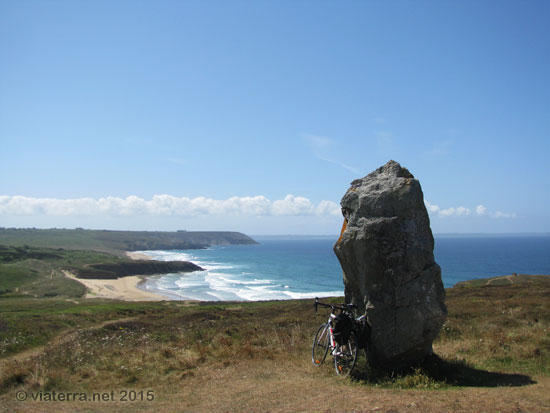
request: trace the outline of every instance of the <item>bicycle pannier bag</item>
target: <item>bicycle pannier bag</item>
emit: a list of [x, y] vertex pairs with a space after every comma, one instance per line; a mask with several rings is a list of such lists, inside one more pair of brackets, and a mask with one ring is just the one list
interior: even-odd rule
[[366, 322], [362, 322], [364, 323], [358, 323], [355, 327], [354, 331], [356, 335], [358, 342], [358, 347], [361, 348], [365, 348], [367, 347], [370, 336], [370, 325]]
[[342, 345], [348, 341], [353, 327], [353, 323], [351, 318], [346, 314], [339, 314], [334, 320], [333, 331], [334, 339], [338, 344]]

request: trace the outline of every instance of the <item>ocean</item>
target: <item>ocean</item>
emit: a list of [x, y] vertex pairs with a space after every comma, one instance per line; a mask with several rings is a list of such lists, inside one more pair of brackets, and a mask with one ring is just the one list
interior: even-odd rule
[[[183, 274], [171, 274], [150, 277], [140, 287], [146, 290], [160, 293], [172, 299], [192, 299], [205, 301], [228, 300], [248, 301], [308, 298], [343, 295], [342, 270], [332, 249], [337, 237], [284, 237], [254, 236], [260, 245], [244, 245], [216, 246], [201, 250], [161, 251], [139, 251], [158, 260], [187, 260], [203, 267], [206, 271]], [[451, 287], [459, 281], [517, 273], [536, 274], [550, 274], [550, 236], [435, 236], [435, 260], [441, 267], [444, 286]]]

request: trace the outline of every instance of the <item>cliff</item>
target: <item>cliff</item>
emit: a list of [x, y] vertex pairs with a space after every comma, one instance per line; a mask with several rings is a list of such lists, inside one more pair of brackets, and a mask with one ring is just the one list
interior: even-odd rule
[[154, 250], [197, 249], [207, 248], [212, 245], [256, 244], [256, 241], [244, 234], [237, 232], [215, 231], [179, 231], [173, 232], [151, 231], [120, 231], [73, 229], [32, 229], [0, 228], [0, 239], [3, 244], [10, 246], [24, 246], [54, 248], [61, 248], [73, 250], [88, 250], [115, 253], [121, 255], [123, 251]]
[[184, 261], [162, 261], [140, 260], [129, 262], [114, 263], [98, 264], [91, 264], [86, 267], [75, 270], [77, 278], [86, 279], [114, 279], [134, 275], [146, 275], [202, 271], [202, 268], [190, 262]]

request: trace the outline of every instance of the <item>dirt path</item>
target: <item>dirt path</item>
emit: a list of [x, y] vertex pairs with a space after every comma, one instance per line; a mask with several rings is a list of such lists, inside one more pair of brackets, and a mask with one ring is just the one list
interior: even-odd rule
[[488, 281], [487, 284], [488, 285], [489, 285], [495, 282], [499, 281], [503, 279], [506, 279], [510, 281], [510, 284], [514, 284], [513, 276], [511, 275], [507, 275], [509, 276], [504, 276], [495, 278]]
[[14, 363], [21, 363], [37, 357], [44, 353], [46, 349], [54, 348], [64, 344], [72, 340], [80, 332], [100, 329], [108, 325], [123, 322], [133, 321], [137, 317], [130, 317], [128, 318], [123, 318], [112, 320], [108, 320], [88, 328], [73, 329], [65, 330], [56, 336], [45, 345], [32, 348], [2, 359], [0, 359], [0, 372], [2, 372], [7, 365]]

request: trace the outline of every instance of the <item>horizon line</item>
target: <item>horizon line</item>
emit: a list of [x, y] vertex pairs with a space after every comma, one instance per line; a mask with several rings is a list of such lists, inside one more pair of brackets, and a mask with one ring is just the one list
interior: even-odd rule
[[[188, 230], [184, 229], [162, 230], [149, 230], [145, 229], [141, 230], [135, 229], [109, 229], [105, 228], [97, 229], [79, 227], [67, 228], [49, 227], [51, 228], [25, 227], [6, 227], [0, 226], [0, 230], [4, 229], [27, 230], [80, 230], [103, 231], [145, 232], [239, 232], [252, 237], [257, 236], [266, 237], [264, 236], [277, 237], [338, 237], [340, 234], [309, 234], [305, 233], [301, 234], [275, 234], [271, 233], [255, 234], [247, 234], [244, 232], [236, 230]], [[525, 236], [530, 235], [535, 236], [550, 236], [550, 232], [462, 232], [438, 232], [433, 234], [433, 236], [518, 236]]]

